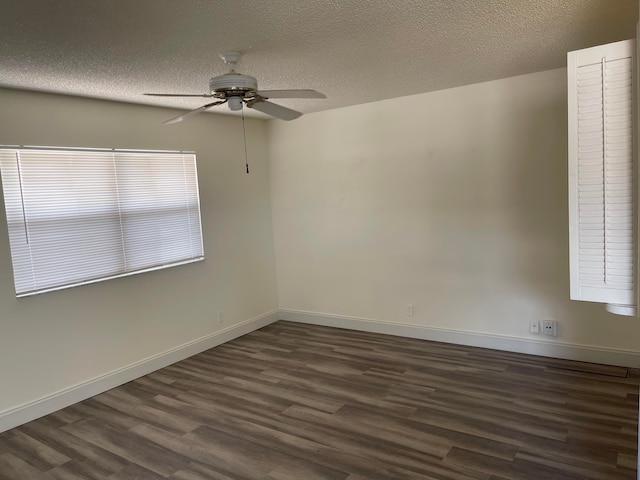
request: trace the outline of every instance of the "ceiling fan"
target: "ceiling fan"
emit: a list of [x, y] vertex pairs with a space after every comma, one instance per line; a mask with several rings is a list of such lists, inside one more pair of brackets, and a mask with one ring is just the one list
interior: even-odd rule
[[148, 96], [173, 97], [196, 97], [213, 98], [217, 100], [163, 122], [165, 124], [171, 124], [180, 122], [191, 116], [202, 112], [210, 108], [227, 103], [231, 111], [241, 111], [244, 105], [276, 118], [284, 120], [292, 120], [300, 117], [302, 113], [268, 101], [271, 98], [300, 98], [321, 99], [327, 97], [323, 94], [311, 89], [271, 90], [258, 90], [257, 78], [235, 72], [235, 67], [243, 54], [237, 52], [227, 52], [220, 56], [226, 64], [230, 65], [230, 72], [211, 78], [209, 82], [209, 94], [184, 94], [144, 93]]

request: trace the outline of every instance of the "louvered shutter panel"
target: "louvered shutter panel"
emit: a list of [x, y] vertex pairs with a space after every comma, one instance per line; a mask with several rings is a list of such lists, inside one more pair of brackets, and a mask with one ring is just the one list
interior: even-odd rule
[[634, 247], [634, 142], [633, 83], [635, 40], [629, 40], [568, 53], [569, 156], [570, 275], [571, 287], [571, 299], [627, 305], [635, 304], [634, 289], [635, 262]]

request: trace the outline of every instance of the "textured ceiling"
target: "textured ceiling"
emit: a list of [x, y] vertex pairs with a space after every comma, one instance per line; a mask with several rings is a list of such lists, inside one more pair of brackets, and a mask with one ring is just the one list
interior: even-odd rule
[[141, 96], [143, 92], [207, 93], [209, 78], [227, 71], [218, 54], [234, 49], [245, 52], [237, 71], [258, 77], [260, 89], [313, 88], [327, 94], [328, 100], [280, 100], [276, 102], [308, 113], [561, 67], [565, 65], [567, 51], [634, 37], [638, 11], [638, 0], [190, 0], [0, 0], [0, 86], [45, 91], [191, 109], [203, 104], [202, 99], [160, 99]]

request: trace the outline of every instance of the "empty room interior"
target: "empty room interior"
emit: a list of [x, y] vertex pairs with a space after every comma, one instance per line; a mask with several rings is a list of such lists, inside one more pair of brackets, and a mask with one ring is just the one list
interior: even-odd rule
[[[640, 367], [640, 320], [638, 312], [637, 106], [607, 93], [624, 89], [637, 97], [637, 0], [504, 0], [346, 1], [342, 2], [111, 0], [97, 2], [25, 0], [0, 3], [0, 172], [0, 479], [347, 480], [637, 479], [638, 475], [638, 402]], [[574, 98], [597, 92], [601, 133], [596, 142], [604, 186], [593, 186], [591, 151], [582, 148], [584, 117], [590, 122], [593, 102], [575, 106]], [[603, 265], [609, 284], [592, 289], [594, 204], [596, 188], [605, 197]], [[121, 270], [103, 271], [103, 217], [112, 220], [118, 256], [129, 240], [142, 266], [127, 257]], [[630, 49], [625, 68], [606, 55], [586, 67], [577, 53], [576, 80], [567, 54], [610, 44]], [[628, 205], [627, 242], [619, 237], [620, 204]], [[87, 236], [72, 246], [69, 232], [79, 224]], [[114, 199], [109, 205], [101, 192], [103, 173]], [[593, 66], [604, 71], [595, 90], [591, 83]], [[621, 151], [628, 152], [628, 167], [617, 167]], [[627, 72], [629, 80], [605, 80]], [[608, 144], [615, 155], [608, 171]], [[619, 264], [628, 256], [628, 276]]]

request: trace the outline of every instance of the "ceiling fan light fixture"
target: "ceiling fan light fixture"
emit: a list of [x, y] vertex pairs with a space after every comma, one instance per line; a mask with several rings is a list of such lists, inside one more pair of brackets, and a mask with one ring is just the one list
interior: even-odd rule
[[228, 98], [228, 102], [229, 108], [232, 111], [238, 111], [242, 110], [243, 106], [243, 104], [242, 97], [238, 96], [232, 96]]

